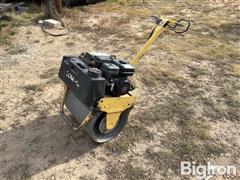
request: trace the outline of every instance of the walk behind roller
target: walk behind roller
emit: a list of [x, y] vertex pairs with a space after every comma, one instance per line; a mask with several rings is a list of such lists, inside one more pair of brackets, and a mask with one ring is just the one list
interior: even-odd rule
[[[177, 33], [184, 33], [190, 28], [190, 22], [182, 19], [177, 21], [167, 19], [154, 16], [155, 24], [149, 38], [146, 43], [133, 60], [129, 62], [120, 59], [113, 55], [102, 53], [83, 53], [79, 56], [64, 56], [62, 62], [59, 73], [59, 77], [65, 84], [65, 91], [63, 100], [61, 106], [61, 114], [65, 122], [74, 130], [84, 129], [87, 133], [95, 142], [102, 143], [106, 142], [116, 137], [122, 130], [127, 122], [129, 114], [134, 106], [136, 99], [130, 92], [134, 89], [131, 83], [127, 78], [134, 75], [134, 67], [162, 32], [166, 29], [172, 30]], [[73, 116], [70, 118], [67, 112]]]

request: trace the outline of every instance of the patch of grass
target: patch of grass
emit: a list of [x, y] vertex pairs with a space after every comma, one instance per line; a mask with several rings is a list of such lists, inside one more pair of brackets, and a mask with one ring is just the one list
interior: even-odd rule
[[[159, 15], [159, 13], [167, 15], [168, 14], [173, 14], [175, 13], [174, 9], [170, 6], [169, 7], [169, 2], [160, 1], [162, 2], [160, 2], [152, 0], [147, 0], [149, 1], [143, 0], [108, 0], [105, 2], [101, 3], [96, 6], [89, 6], [84, 10], [90, 13], [95, 12], [100, 13], [115, 13], [126, 14], [130, 16], [139, 17], [148, 17], [154, 14], [155, 15]], [[151, 6], [150, 2], [154, 2], [157, 6]]]
[[179, 123], [182, 128], [182, 133], [184, 134], [188, 134], [188, 135], [201, 140], [206, 140], [210, 138], [209, 134], [208, 130], [209, 132], [209, 127], [201, 122], [194, 120], [183, 120], [179, 122]]
[[201, 100], [203, 104], [203, 115], [207, 117], [214, 119], [212, 120], [217, 119], [219, 119], [224, 116], [224, 112], [222, 112], [220, 108], [218, 106], [216, 102], [213, 102], [215, 101], [211, 98], [209, 98], [201, 97]]
[[154, 170], [157, 174], [158, 173], [161, 171], [163, 174], [167, 173], [168, 169], [178, 169], [179, 165], [177, 161], [176, 163], [177, 158], [174, 158], [174, 155], [170, 152], [162, 150], [154, 150], [154, 147], [149, 147], [145, 152], [144, 157], [150, 161], [153, 164]]
[[1, 36], [0, 41], [0, 45], [9, 44], [11, 44], [12, 36], [16, 34], [18, 31], [18, 27], [23, 25], [29, 22], [33, 21], [37, 18], [41, 16], [41, 10], [39, 6], [32, 4], [28, 4], [29, 10], [25, 12], [19, 14], [13, 13], [8, 13], [6, 14], [4, 19], [0, 21], [0, 32]]
[[236, 75], [240, 76], [240, 65], [238, 64], [234, 64], [233, 67], [233, 73]]
[[128, 16], [122, 16], [118, 17], [112, 17], [108, 19], [101, 19], [96, 28], [97, 28], [100, 33], [103, 34], [116, 34], [122, 31], [124, 27], [130, 23], [130, 17]]
[[150, 180], [154, 178], [154, 177], [151, 171], [138, 166], [134, 167], [131, 163], [132, 160], [129, 161], [120, 165], [119, 164], [108, 164], [110, 165], [106, 168], [107, 178], [108, 179], [110, 180], [115, 179], [123, 179], [134, 180], [139, 179]]
[[[183, 43], [185, 45], [181, 47], [175, 47], [179, 50], [175, 51], [175, 53], [181, 52], [180, 51], [180, 48], [185, 48], [189, 47], [188, 56], [192, 58], [192, 59], [205, 60], [214, 60], [219, 61], [230, 58], [239, 56], [239, 51], [236, 47], [235, 43], [228, 41], [230, 42], [223, 41], [222, 38], [211, 37], [197, 34], [190, 38], [186, 38]], [[195, 46], [194, 48], [190, 48], [190, 47], [193, 43]], [[206, 46], [206, 44], [212, 45], [210, 46]], [[177, 53], [176, 56], [178, 55]]]
[[[145, 124], [146, 125], [153, 125], [157, 123], [161, 123], [159, 124], [162, 125], [162, 122], [167, 121], [175, 122], [184, 121], [188, 121], [194, 117], [195, 113], [193, 109], [191, 109], [191, 105], [190, 102], [185, 101], [180, 97], [176, 96], [174, 97], [166, 99], [168, 100], [164, 103], [160, 103], [158, 100], [157, 102], [153, 102], [154, 106], [151, 106], [145, 110], [143, 112], [136, 115], [136, 119], [139, 119], [141, 123]], [[145, 120], [147, 119], [148, 121]]]
[[19, 26], [31, 21], [32, 21], [41, 16], [42, 11], [40, 7], [41, 6], [39, 6], [35, 4], [28, 4], [29, 10], [25, 12], [18, 14], [12, 13], [10, 14], [12, 17], [13, 18], [12, 25]]
[[146, 150], [145, 154], [145, 158], [149, 160], [152, 164], [153, 162], [154, 171], [158, 172], [161, 170], [164, 174], [168, 172], [170, 168], [176, 175], [180, 175], [180, 165], [181, 161], [187, 161], [191, 162], [194, 161], [200, 164], [206, 164], [210, 158], [220, 156], [220, 154], [224, 153], [225, 149], [223, 145], [214, 143], [214, 140], [209, 140], [199, 141], [199, 139], [193, 136], [193, 138], [189, 133], [188, 135], [184, 133], [178, 132], [172, 132], [167, 134], [163, 143], [164, 150], [154, 150], [154, 147], [150, 147]]
[[84, 180], [96, 180], [97, 178], [93, 175], [82, 175], [84, 176], [80, 176], [79, 179]]
[[227, 40], [231, 39], [235, 41], [236, 41], [240, 40], [240, 26], [239, 22], [235, 21], [237, 22], [234, 22], [230, 21], [226, 23], [222, 23], [218, 28], [217, 26], [218, 32], [219, 33], [221, 33], [222, 37]]
[[44, 84], [43, 85], [44, 87], [49, 84], [60, 84], [61, 82], [61, 80], [57, 77], [59, 76], [55, 76], [53, 77], [48, 81]]
[[179, 125], [182, 129], [182, 133], [186, 133], [192, 136], [203, 140], [208, 138], [208, 128], [201, 123], [197, 121], [191, 121], [195, 114], [193, 110], [191, 109], [191, 105], [181, 99], [175, 97], [168, 100], [167, 103], [161, 104], [158, 102], [154, 103], [154, 106], [151, 106], [143, 111], [136, 114], [131, 118], [131, 123], [124, 130], [121, 136], [117, 139], [110, 142], [105, 146], [110, 152], [117, 153], [124, 153], [128, 152], [129, 148], [134, 145], [138, 142], [145, 141], [150, 141], [154, 140], [154, 133], [148, 130], [147, 127], [159, 126], [164, 127], [165, 122], [170, 121]]
[[42, 83], [36, 84], [29, 84], [22, 87], [23, 89], [26, 93], [37, 92], [43, 92], [43, 91], [47, 86], [55, 84], [59, 84], [60, 83], [60, 79], [56, 76], [54, 77], [53, 77], [47, 81]]
[[15, 27], [3, 26], [5, 27], [0, 27], [0, 32], [1, 36], [0, 41], [0, 45], [7, 44], [7, 45], [11, 44], [11, 36], [15, 35], [17, 33], [17, 29]]
[[[155, 87], [159, 85], [160, 83], [173, 82], [176, 84], [179, 84], [184, 85], [185, 83], [185, 79], [184, 81], [183, 77], [179, 76], [176, 71], [172, 68], [168, 67], [164, 67], [160, 65], [149, 65], [142, 68], [142, 72], [143, 71], [147, 73], [142, 73], [141, 78], [142, 81], [146, 86], [151, 87]], [[141, 67], [140, 70], [141, 72]]]
[[43, 90], [43, 89], [40, 85], [36, 84], [30, 84], [23, 87], [23, 88], [26, 93], [35, 92], [42, 92]]
[[225, 149], [223, 145], [214, 143], [215, 142], [211, 139], [206, 140], [206, 138], [203, 142], [202, 140], [195, 137], [190, 134], [181, 133], [177, 132], [174, 132], [167, 134], [166, 138], [167, 138], [164, 144], [166, 147], [170, 149], [173, 154], [180, 160], [197, 161], [195, 162], [202, 163], [206, 163], [208, 159], [212, 156], [218, 156], [222, 153], [224, 153]]
[[65, 45], [69, 47], [71, 47], [75, 45], [75, 43], [73, 42], [66, 42]]
[[128, 152], [130, 147], [133, 146], [135, 146], [136, 143], [142, 141], [148, 141], [153, 140], [153, 134], [149, 131], [142, 125], [136, 125], [138, 124], [130, 125], [129, 123], [129, 125], [125, 127], [120, 137], [119, 137], [115, 140], [113, 140], [109, 142], [105, 145], [105, 147], [108, 151], [108, 152], [116, 154], [123, 154]]
[[3, 114], [1, 115], [0, 116], [0, 121], [4, 121], [6, 118], [7, 117]]
[[35, 43], [40, 43], [40, 40], [38, 39], [33, 41]]
[[239, 88], [233, 86], [231, 89], [227, 88], [224, 88], [222, 96], [225, 98], [225, 103], [227, 104], [227, 108], [225, 114], [229, 120], [234, 121], [240, 121], [240, 110], [239, 112], [240, 106], [240, 97], [238, 91], [239, 93]]
[[193, 78], [198, 78], [198, 77], [206, 74], [206, 70], [199, 67], [189, 66], [190, 65], [187, 66], [189, 70], [189, 75]]
[[99, 16], [95, 17], [95, 21], [97, 21], [90, 24], [87, 22], [88, 16], [87, 18], [88, 15], [83, 13], [77, 9], [74, 9], [70, 11], [67, 11], [63, 19], [66, 25], [72, 29], [76, 31], [84, 31], [88, 32], [90, 31], [97, 35], [97, 41], [99, 37], [100, 36], [115, 34], [122, 34], [122, 32], [130, 22], [130, 17], [128, 16], [111, 16], [105, 17]]
[[62, 95], [57, 98], [52, 100], [51, 103], [52, 104], [55, 106], [59, 106], [62, 102], [63, 98], [63, 95]]
[[172, 122], [176, 125], [176, 129], [174, 129], [170, 132], [165, 134], [162, 140], [162, 147], [160, 147], [160, 150], [154, 150], [154, 147], [150, 147], [146, 150], [145, 154], [145, 158], [149, 160], [153, 165], [155, 172], [160, 172], [169, 175], [169, 168], [175, 173], [173, 174], [179, 175], [179, 170], [180, 162], [184, 160], [191, 161], [195, 161], [199, 163], [205, 163], [213, 156], [219, 156], [220, 154], [225, 152], [224, 146], [214, 141], [209, 134], [210, 128], [204, 120], [195, 118], [195, 112], [191, 107], [191, 103], [189, 99], [176, 96], [168, 99], [167, 103], [161, 104], [158, 102], [148, 109], [137, 115], [137, 118], [142, 127], [151, 126], [159, 126], [164, 127], [164, 123], [168, 121]]
[[41, 79], [45, 79], [52, 78], [58, 74], [58, 69], [59, 71], [58, 67], [54, 67], [48, 70], [42, 74], [40, 76]]
[[8, 48], [8, 53], [12, 55], [21, 54], [26, 52], [28, 48], [27, 47], [22, 45], [16, 45], [18, 44], [10, 46], [10, 48]]
[[68, 27], [69, 27], [74, 30], [80, 31], [81, 30], [87, 30], [88, 27], [87, 26], [86, 28], [84, 23], [87, 18], [87, 16], [82, 13], [81, 9], [73, 8], [71, 9], [66, 9], [63, 17], [64, 24]]

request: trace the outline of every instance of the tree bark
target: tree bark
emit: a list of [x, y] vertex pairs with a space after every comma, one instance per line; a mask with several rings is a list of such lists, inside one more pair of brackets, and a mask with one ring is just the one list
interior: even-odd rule
[[62, 0], [53, 0], [55, 1], [55, 5], [58, 13], [61, 14], [62, 14], [63, 11], [62, 6]]
[[45, 3], [44, 10], [45, 10], [44, 15], [46, 19], [59, 19], [59, 15], [56, 8], [55, 0], [45, 0], [44, 5]]

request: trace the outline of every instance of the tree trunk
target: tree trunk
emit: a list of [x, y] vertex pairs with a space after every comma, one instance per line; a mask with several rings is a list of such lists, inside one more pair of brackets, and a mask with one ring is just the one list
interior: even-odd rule
[[62, 0], [53, 0], [55, 1], [55, 5], [58, 13], [61, 14], [62, 14], [63, 9], [62, 8]]
[[44, 1], [45, 7], [45, 18], [48, 19], [59, 19], [59, 16], [56, 9], [55, 0], [46, 0]]

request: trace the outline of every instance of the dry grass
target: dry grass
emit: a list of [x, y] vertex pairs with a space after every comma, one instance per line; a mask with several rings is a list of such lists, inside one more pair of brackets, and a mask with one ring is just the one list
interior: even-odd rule
[[18, 27], [30, 22], [30, 21], [34, 21], [40, 17], [41, 16], [41, 12], [40, 7], [33, 4], [28, 4], [29, 10], [25, 12], [18, 14], [17, 14], [13, 12], [7, 13], [1, 18], [0, 23], [0, 32], [1, 36], [0, 41], [0, 45], [9, 44], [10, 44], [12, 39], [11, 37], [17, 33], [18, 31]]
[[[92, 32], [102, 36], [107, 35], [111, 35], [121, 33], [124, 28], [130, 23], [130, 17], [128, 16], [110, 16], [106, 20], [106, 17], [102, 18], [101, 14], [100, 16], [96, 15], [96, 17], [95, 21], [90, 24], [89, 24], [87, 16], [85, 13], [79, 13], [79, 9], [72, 9], [70, 10], [66, 10], [63, 20], [67, 26], [68, 26], [72, 29], [79, 32], [79, 31]], [[89, 15], [91, 14], [90, 12]]]
[[55, 67], [53, 68], [52, 68], [48, 70], [44, 73], [40, 75], [40, 79], [44, 80], [44, 82], [41, 82], [37, 84], [29, 84], [22, 87], [23, 89], [26, 93], [35, 92], [35, 93], [38, 92], [42, 93], [44, 90], [44, 89], [48, 87], [56, 84], [60, 84], [61, 81], [60, 80], [57, 75], [58, 75], [58, 69], [59, 68]]
[[[109, 153], [118, 155], [129, 154], [130, 149], [138, 146], [139, 143], [158, 141], [158, 130], [163, 133], [161, 146], [156, 150], [154, 145], [145, 150], [145, 158], [150, 162], [153, 167], [153, 172], [133, 166], [131, 160], [122, 165], [111, 163], [107, 169], [108, 179], [120, 179], [124, 178], [128, 179], [140, 177], [144, 179], [153, 178], [153, 173], [162, 174], [167, 178], [170, 169], [174, 175], [179, 175], [179, 165], [182, 160], [195, 161], [199, 163], [205, 163], [213, 157], [218, 157], [226, 152], [226, 148], [210, 134], [212, 130], [208, 123], [210, 121], [216, 121], [226, 116], [230, 121], [234, 121], [240, 118], [238, 111], [239, 105], [239, 100], [238, 95], [239, 87], [232, 85], [237, 82], [239, 73], [239, 56], [240, 52], [237, 46], [239, 33], [238, 24], [234, 18], [236, 9], [223, 8], [219, 6], [215, 8], [203, 6], [202, 2], [190, 1], [184, 3], [168, 1], [149, 1], [145, 2], [139, 1], [108, 1], [95, 6], [88, 6], [74, 12], [76, 17], [82, 17], [86, 14], [96, 13], [96, 20], [91, 27], [83, 17], [79, 25], [74, 24], [74, 27], [81, 32], [83, 26], [85, 32], [90, 31], [93, 37], [98, 39], [99, 34], [107, 37], [114, 37], [117, 33], [117, 37], [121, 39], [120, 43], [126, 43], [133, 46], [131, 53], [136, 52], [147, 37], [148, 33], [140, 34], [127, 31], [124, 27], [130, 28], [129, 23], [132, 23], [134, 18], [141, 20], [152, 15], [161, 15], [174, 18], [179, 17], [183, 17], [192, 20], [192, 26], [189, 32], [183, 36], [178, 36], [168, 32], [165, 35], [161, 43], [156, 42], [151, 51], [146, 57], [154, 57], [154, 59], [143, 58], [143, 62], [137, 69], [137, 81], [140, 81], [144, 87], [139, 87], [145, 90], [154, 97], [143, 103], [149, 105], [139, 112], [130, 119], [131, 123], [126, 127], [120, 138], [109, 143], [105, 147]], [[141, 23], [136, 27], [140, 26], [142, 31], [147, 32], [150, 27], [147, 23]], [[115, 38], [109, 38], [108, 43], [115, 46]], [[216, 101], [220, 101], [228, 107], [226, 111]], [[204, 96], [206, 92], [213, 93], [213, 98]], [[114, 14], [107, 18], [102, 18], [102, 14]], [[172, 127], [169, 133], [165, 128], [169, 127], [170, 122]], [[148, 130], [154, 127], [158, 129], [157, 132]], [[218, 18], [222, 12], [226, 16], [220, 19]], [[213, 92], [215, 87], [221, 89], [217, 92]], [[208, 79], [210, 84], [207, 84], [203, 81]], [[229, 86], [222, 85], [226, 83], [233, 84]]]
[[1, 39], [0, 37], [0, 42], [1, 46], [3, 44], [10, 44], [11, 40], [11, 36], [13, 36], [17, 32], [15, 28], [12, 28], [8, 26], [6, 27], [1, 27], [0, 29]]
[[238, 64], [234, 64], [233, 67], [233, 73], [239, 76], [240, 74], [240, 65]]
[[130, 158], [128, 162], [121, 165], [117, 164], [109, 164], [109, 165], [106, 169], [108, 177], [107, 175], [107, 179], [109, 180], [116, 179], [123, 179], [134, 180], [139, 179], [150, 180], [154, 178], [154, 177], [149, 169], [145, 169], [142, 167], [134, 167], [131, 163], [132, 160]]
[[50, 77], [52, 78], [48, 79], [48, 81], [38, 84], [34, 85], [29, 85], [22, 87], [26, 90], [30, 90], [35, 91], [37, 90], [37, 91], [39, 90], [40, 91], [44, 88], [48, 86], [50, 84], [59, 84], [61, 82], [59, 78], [57, 76], [53, 76], [55, 77]]
[[[91, 12], [100, 13], [116, 13], [125, 14], [131, 17], [148, 17], [154, 14], [156, 15], [160, 15], [164, 14], [165, 15], [174, 14], [175, 10], [168, 4], [169, 2], [150, 0], [146, 1], [140, 0], [108, 0], [104, 3], [101, 3], [96, 6], [91, 6], [82, 9], [86, 12], [93, 13]], [[153, 1], [156, 6], [152, 6]]]
[[110, 18], [108, 20], [104, 19], [103, 19], [98, 22], [98, 26], [95, 28], [98, 29], [99, 33], [104, 34], [102, 35], [107, 34], [108, 34], [108, 35], [120, 33], [123, 29], [124, 28], [130, 23], [130, 17], [128, 16], [122, 16], [118, 17]]
[[141, 78], [144, 84], [148, 87], [155, 87], [159, 84], [160, 80], [162, 83], [171, 81], [177, 83], [184, 84], [184, 78], [180, 76], [182, 75], [177, 74], [176, 70], [171, 67], [167, 66], [163, 67], [165, 66], [162, 64], [152, 64], [154, 65], [149, 65], [146, 67], [140, 67], [139, 71], [142, 71], [147, 72], [141, 75]]
[[[176, 35], [168, 31], [154, 44], [150, 51], [143, 58], [133, 78], [140, 93], [137, 103], [131, 114], [128, 124], [118, 138], [84, 154], [78, 155], [79, 147], [86, 149], [91, 143], [81, 146], [86, 139], [78, 139], [80, 135], [74, 135], [75, 139], [66, 136], [66, 147], [61, 143], [57, 145], [70, 151], [62, 154], [77, 154], [71, 162], [65, 162], [61, 164], [61, 172], [49, 169], [54, 178], [63, 173], [62, 169], [69, 170], [70, 163], [82, 173], [83, 161], [87, 162], [87, 167], [95, 167], [87, 170], [92, 172], [101, 167], [101, 172], [95, 176], [103, 174], [109, 179], [162, 179], [171, 179], [180, 178], [179, 171], [179, 165], [182, 160], [193, 161], [204, 164], [208, 161], [222, 160], [223, 157], [238, 165], [239, 149], [238, 137], [239, 131], [238, 127], [240, 117], [239, 80], [240, 64], [239, 41], [239, 31], [237, 5], [233, 1], [229, 1], [227, 5], [221, 1], [217, 3], [211, 0], [199, 1], [138, 1], [110, 0], [101, 4], [66, 10], [63, 20], [73, 33], [77, 32], [81, 36], [74, 36], [58, 38], [51, 40], [51, 46], [55, 48], [59, 39], [62, 44], [64, 53], [80, 53], [78, 49], [85, 50], [89, 48], [95, 50], [112, 52], [117, 54], [120, 58], [131, 58], [141, 46], [148, 36], [152, 24], [148, 20], [149, 15], [163, 15], [171, 18], [184, 17], [192, 21], [192, 26], [189, 32], [183, 35]], [[38, 118], [49, 120], [48, 116], [58, 111], [55, 106], [59, 105], [62, 97], [52, 96], [59, 85], [56, 66], [52, 65], [51, 69], [48, 65], [39, 77], [39, 83], [31, 83], [23, 87], [25, 95], [20, 104], [23, 109], [18, 111], [18, 115], [24, 119], [33, 120], [29, 116], [32, 112], [37, 114]], [[19, 164], [13, 174], [27, 177], [32, 168]], [[55, 137], [66, 133], [65, 125], [54, 122], [52, 128], [60, 124]], [[62, 155], [59, 159], [51, 158], [49, 162], [57, 167], [59, 161], [62, 162]], [[24, 49], [8, 51], [9, 55], [13, 55], [24, 53]], [[35, 171], [45, 177], [49, 177], [42, 169]], [[91, 175], [81, 174], [80, 178], [93, 179]], [[8, 119], [8, 114], [2, 114], [3, 119]], [[78, 170], [71, 169], [71, 172], [78, 174]], [[102, 161], [108, 164], [103, 169]], [[54, 89], [51, 95], [48, 88]], [[41, 55], [45, 55], [45, 51], [50, 52], [45, 49]], [[11, 168], [8, 173], [11, 179]], [[41, 150], [44, 155], [48, 151]], [[38, 137], [32, 141], [38, 141]], [[73, 147], [69, 140], [74, 143]], [[99, 156], [106, 158], [95, 158]], [[86, 40], [92, 43], [83, 42]], [[42, 61], [48, 58], [43, 57]], [[229, 155], [225, 157], [225, 153]]]
[[48, 79], [54, 77], [56, 77], [58, 73], [59, 70], [58, 67], [54, 67], [52, 68], [51, 68], [42, 74], [40, 76], [41, 79]]

